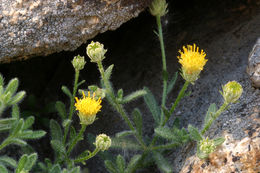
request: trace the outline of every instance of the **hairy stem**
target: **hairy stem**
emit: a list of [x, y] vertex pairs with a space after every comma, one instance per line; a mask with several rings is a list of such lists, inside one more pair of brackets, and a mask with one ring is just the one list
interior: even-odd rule
[[[108, 100], [113, 107], [117, 110], [127, 124], [131, 130], [131, 131], [136, 132], [136, 130], [123, 107], [121, 103], [120, 105], [116, 100], [116, 98], [114, 94], [113, 89], [109, 81], [105, 76], [104, 68], [103, 67], [102, 62], [98, 62], [98, 67], [105, 86], [106, 92], [111, 99], [108, 99]], [[146, 146], [141, 136], [135, 133], [135, 136], [140, 145], [142, 146], [145, 151], [146, 147]]]
[[[72, 98], [70, 98], [70, 103], [69, 115], [68, 117], [70, 121], [72, 118], [72, 117], [74, 110], [74, 105], [75, 101], [74, 99], [76, 95], [78, 85], [79, 71], [80, 70], [75, 70], [75, 78], [74, 82], [73, 91]], [[70, 126], [69, 124], [68, 126], [66, 126], [63, 140], [63, 144], [67, 143], [66, 142], [67, 137]]]
[[209, 129], [213, 122], [214, 121], [218, 118], [221, 113], [228, 107], [228, 103], [224, 102], [217, 112], [214, 114], [207, 124], [205, 124], [205, 125], [201, 132], [202, 135], [206, 133], [205, 132]]
[[74, 163], [79, 163], [87, 160], [95, 156], [100, 150], [96, 148], [94, 151], [87, 156], [80, 158], [79, 158], [75, 160], [74, 159]]
[[161, 21], [161, 17], [158, 15], [157, 17], [156, 15], [156, 19], [158, 28], [158, 35], [160, 43], [161, 50], [162, 62], [163, 78], [163, 87], [162, 102], [162, 106], [164, 107], [166, 102], [167, 88], [167, 72], [166, 59], [164, 43], [162, 29]]
[[72, 150], [77, 143], [82, 137], [82, 136], [86, 129], [86, 125], [84, 124], [82, 124], [81, 129], [77, 136], [76, 137], [69, 146], [67, 153], [69, 153], [66, 155], [69, 155]]

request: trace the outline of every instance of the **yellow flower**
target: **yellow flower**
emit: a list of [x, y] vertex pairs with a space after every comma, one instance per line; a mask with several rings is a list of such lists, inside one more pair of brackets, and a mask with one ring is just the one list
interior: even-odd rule
[[93, 123], [96, 117], [97, 112], [99, 112], [102, 106], [101, 105], [101, 99], [100, 97], [97, 101], [95, 98], [95, 94], [94, 92], [92, 97], [90, 97], [90, 92], [88, 92], [88, 97], [85, 96], [84, 92], [82, 92], [83, 94], [83, 98], [81, 99], [77, 99], [79, 98], [75, 97], [76, 101], [75, 106], [77, 111], [78, 109], [79, 113], [79, 116], [81, 124], [83, 124], [88, 125]]
[[183, 46], [183, 52], [180, 50], [179, 49], [180, 56], [178, 56], [179, 62], [182, 66], [182, 77], [187, 81], [193, 83], [199, 78], [199, 75], [207, 61], [207, 59], [205, 59], [206, 54], [202, 49], [199, 53], [199, 47], [196, 47], [196, 45], [194, 43], [192, 47], [192, 45], [188, 45], [187, 47]]

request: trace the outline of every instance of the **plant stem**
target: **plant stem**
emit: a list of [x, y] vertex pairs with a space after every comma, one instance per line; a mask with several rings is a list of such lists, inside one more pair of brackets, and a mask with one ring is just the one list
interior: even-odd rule
[[214, 121], [218, 118], [221, 113], [228, 107], [228, 103], [224, 102], [217, 112], [214, 114], [207, 124], [206, 123], [202, 131], [201, 132], [202, 135], [208, 130], [213, 122]]
[[163, 80], [163, 89], [162, 100], [162, 104], [163, 108], [165, 106], [167, 91], [167, 72], [166, 59], [164, 43], [162, 30], [161, 19], [161, 18], [158, 14], [156, 17], [156, 20], [158, 28], [158, 33], [159, 31], [158, 35], [160, 43], [161, 51], [162, 60]]
[[[171, 108], [169, 112], [170, 114], [171, 116], [172, 114], [180, 101], [184, 96], [188, 86], [190, 82], [186, 81], [185, 82], [175, 101]], [[163, 127], [169, 119], [171, 117], [167, 117], [169, 118], [166, 118], [163, 124]]]
[[[114, 94], [113, 89], [109, 81], [105, 76], [104, 68], [103, 67], [102, 62], [97, 62], [98, 66], [101, 76], [102, 80], [103, 79], [106, 91], [106, 92], [111, 99], [108, 99], [109, 103], [117, 110], [127, 124], [131, 130], [131, 131], [136, 132], [136, 130], [128, 116], [122, 105], [117, 102]], [[146, 146], [141, 136], [135, 133], [135, 136], [140, 145], [142, 146], [144, 150], [146, 150]]]
[[69, 153], [66, 155], [69, 155], [72, 150], [77, 143], [80, 139], [81, 137], [82, 139], [82, 134], [85, 132], [86, 128], [87, 125], [83, 124], [82, 123], [81, 129], [77, 136], [76, 137], [69, 146], [67, 153]]
[[[77, 91], [79, 74], [79, 70], [75, 70], [75, 78], [74, 82], [73, 91], [72, 98], [70, 98], [70, 103], [69, 115], [68, 117], [70, 121], [72, 118], [72, 117], [74, 110], [74, 105], [75, 101], [74, 99]], [[69, 129], [70, 125], [66, 126], [63, 140], [63, 144], [65, 145], [67, 136]]]
[[74, 159], [74, 163], [79, 163], [87, 160], [95, 156], [100, 150], [96, 148], [94, 151], [87, 156], [85, 157], [79, 158], [75, 160]]

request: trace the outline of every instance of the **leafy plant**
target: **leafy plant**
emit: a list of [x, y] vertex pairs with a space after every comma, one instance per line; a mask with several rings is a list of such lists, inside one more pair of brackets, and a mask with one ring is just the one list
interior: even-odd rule
[[[20, 117], [20, 113], [19, 109], [18, 104], [25, 96], [25, 92], [23, 91], [17, 92], [19, 82], [17, 78], [15, 78], [8, 82], [8, 83], [5, 87], [3, 75], [0, 75], [0, 117], [1, 115], [0, 122], [0, 132], [4, 135], [8, 134], [6, 138], [1, 142], [0, 146], [0, 150], [6, 148], [11, 145], [17, 145], [23, 147], [28, 145], [26, 140], [36, 140], [44, 136], [46, 132], [42, 130], [33, 131], [31, 128], [34, 122], [34, 116], [30, 116], [24, 120], [24, 119]], [[22, 173], [29, 172], [32, 168], [36, 161], [38, 156], [36, 152], [29, 155], [25, 154], [20, 157], [19, 161], [18, 161], [11, 157], [6, 155], [0, 156], [0, 173], [7, 173], [11, 170], [15, 171], [15, 173]], [[10, 106], [12, 109], [11, 113], [11, 117], [2, 118], [2, 116], [4, 111], [8, 109]]]

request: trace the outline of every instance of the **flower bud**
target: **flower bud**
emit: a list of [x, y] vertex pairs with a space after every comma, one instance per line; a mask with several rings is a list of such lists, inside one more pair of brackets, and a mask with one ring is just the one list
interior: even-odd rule
[[200, 141], [199, 144], [200, 151], [206, 154], [209, 154], [215, 151], [216, 147], [214, 144], [214, 141], [209, 139], [208, 136], [207, 138]]
[[86, 49], [87, 53], [87, 54], [91, 60], [91, 62], [96, 62], [96, 63], [101, 61], [106, 57], [104, 56], [107, 51], [108, 50], [104, 49], [104, 45], [99, 43], [100, 42], [93, 42], [92, 40], [91, 44], [88, 45]]
[[167, 5], [166, 0], [153, 0], [153, 1], [150, 6], [150, 13], [154, 16], [160, 16], [160, 17], [165, 15], [168, 11], [167, 9], [168, 3]]
[[72, 64], [75, 69], [75, 70], [79, 71], [83, 69], [86, 63], [85, 58], [84, 60], [84, 56], [82, 56], [78, 55], [77, 57], [76, 55], [72, 61]]
[[222, 86], [223, 90], [223, 92], [221, 92], [222, 95], [226, 103], [233, 103], [237, 101], [240, 97], [243, 91], [243, 90], [242, 86], [237, 82], [235, 81], [231, 81], [229, 82], [224, 86]]
[[98, 149], [102, 151], [108, 150], [111, 145], [111, 141], [110, 137], [105, 134], [99, 134], [96, 138], [96, 140], [94, 144], [96, 147]]

